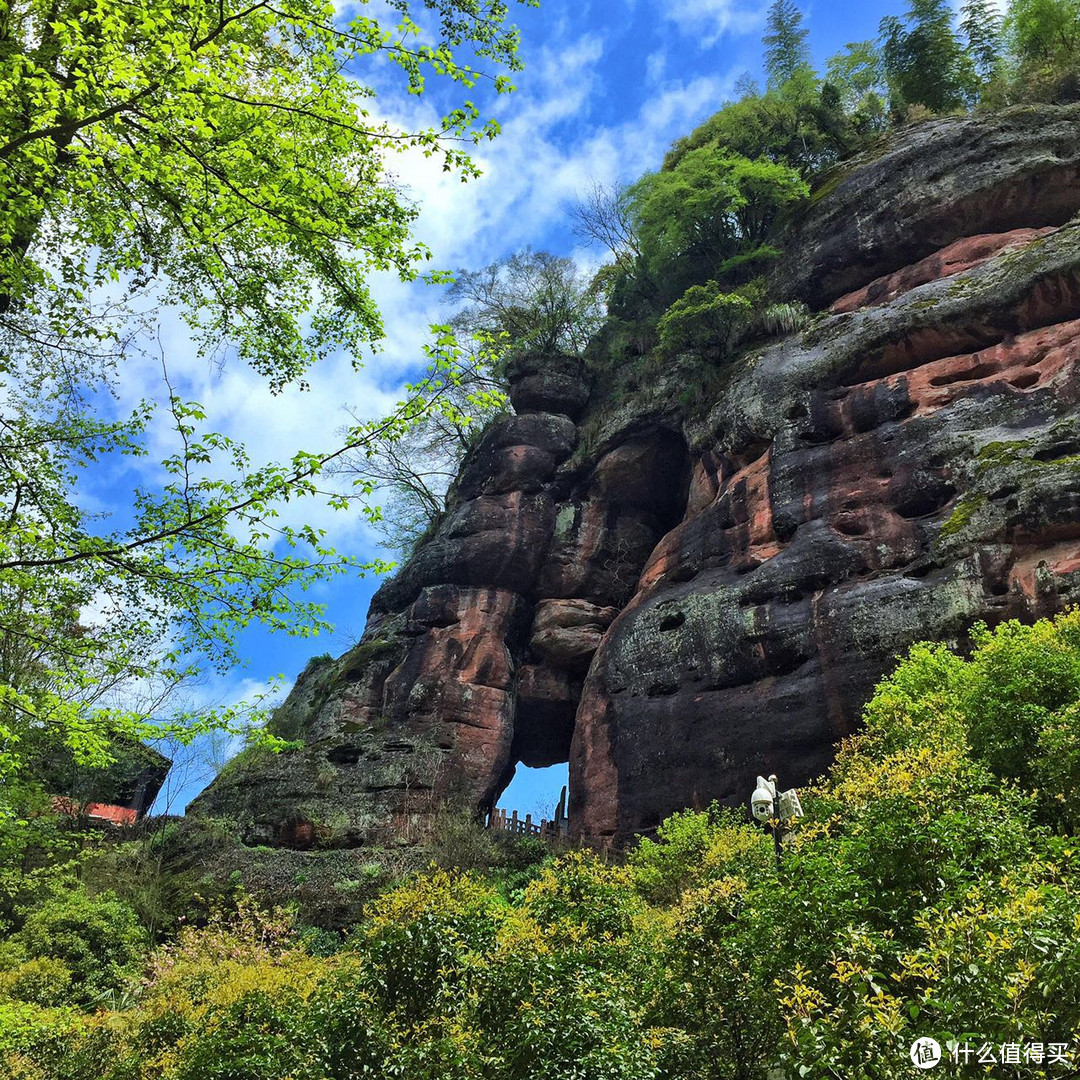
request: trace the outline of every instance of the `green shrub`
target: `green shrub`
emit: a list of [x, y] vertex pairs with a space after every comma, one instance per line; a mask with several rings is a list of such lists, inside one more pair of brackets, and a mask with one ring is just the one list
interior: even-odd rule
[[71, 992], [72, 972], [61, 959], [39, 957], [21, 962], [6, 970], [0, 972], [0, 999], [9, 998], [28, 1003], [45, 1006], [58, 1006], [64, 1004]]
[[629, 856], [629, 864], [637, 890], [652, 904], [669, 904], [676, 902], [683, 893], [709, 881], [729, 875], [744, 876], [768, 867], [772, 858], [772, 845], [763, 831], [746, 823], [743, 814], [714, 805], [707, 813], [686, 811], [672, 815], [658, 827], [656, 841], [644, 837]]
[[727, 291], [715, 280], [702, 285], [691, 286], [680, 299], [674, 302], [660, 318], [658, 326], [660, 346], [669, 353], [690, 349], [717, 349], [726, 354], [731, 350], [741, 335], [742, 328], [751, 321], [753, 307], [751, 300], [737, 292]]
[[[962, 706], [967, 722], [972, 749], [997, 774], [1034, 787], [1041, 766], [1039, 762], [1041, 737], [1047, 727], [1073, 727], [1068, 721], [1080, 699], [1080, 610], [1055, 620], [1041, 620], [1032, 627], [1009, 621], [992, 632], [981, 626], [973, 634], [974, 649]], [[1059, 734], [1050, 740], [1065, 745], [1069, 740]]]
[[685, 350], [716, 352], [725, 357], [731, 355], [742, 342], [758, 337], [792, 333], [804, 326], [808, 319], [808, 310], [799, 303], [767, 304], [763, 285], [759, 280], [732, 289], [710, 280], [706, 284], [691, 287], [663, 313], [658, 322], [659, 343], [662, 349], [670, 355]]
[[147, 946], [147, 937], [133, 909], [108, 893], [92, 897], [79, 887], [74, 887], [68, 892], [50, 897], [28, 915], [21, 929], [10, 938], [9, 947], [29, 960], [51, 960], [60, 962], [70, 974], [72, 1002], [90, 1004], [104, 993], [119, 989], [133, 973]]

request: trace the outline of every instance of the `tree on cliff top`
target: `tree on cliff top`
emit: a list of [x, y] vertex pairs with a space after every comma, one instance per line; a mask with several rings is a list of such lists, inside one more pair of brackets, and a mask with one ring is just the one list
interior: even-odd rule
[[1034, 94], [1036, 99], [1075, 100], [1080, 96], [1080, 0], [1013, 0], [1009, 7], [1005, 28], [1005, 36], [1017, 63], [1017, 83], [1022, 90], [1021, 99]]
[[779, 212], [808, 193], [795, 168], [763, 159], [752, 161], [722, 147], [706, 146], [687, 152], [674, 167], [645, 175], [629, 189], [628, 203], [649, 275], [667, 290], [666, 304], [681, 295], [687, 286], [709, 280], [745, 280], [755, 267], [776, 254], [766, 243]]
[[[138, 305], [176, 305], [207, 355], [235, 352], [279, 390], [332, 350], [356, 352], [380, 339], [383, 326], [365, 281], [372, 270], [390, 270], [412, 279], [426, 253], [408, 234], [416, 210], [399, 197], [386, 166], [389, 154], [413, 147], [470, 177], [476, 171], [460, 143], [496, 134], [465, 99], [431, 129], [406, 131], [378, 115], [374, 87], [399, 74], [403, 89], [421, 94], [430, 75], [466, 91], [482, 78], [508, 91], [506, 71], [520, 67], [505, 0], [388, 0], [393, 26], [363, 14], [343, 23], [333, 4], [291, 0], [15, 0], [0, 9], [0, 371], [5, 388], [0, 438], [0, 635], [16, 660], [0, 690], [0, 777], [20, 764], [20, 741], [46, 731], [92, 762], [107, 754], [109, 732], [146, 733], [143, 717], [199, 656], [224, 668], [235, 662], [234, 634], [251, 621], [306, 634], [321, 625], [318, 605], [296, 601], [296, 590], [347, 565], [308, 527], [286, 527], [276, 520], [282, 501], [320, 495], [318, 477], [333, 454], [300, 453], [284, 464], [253, 465], [240, 445], [211, 431], [202, 408], [175, 393], [162, 358], [163, 413], [176, 449], [162, 464], [160, 488], [137, 491], [125, 526], [109, 531], [74, 496], [85, 469], [95, 461], [147, 454], [145, 434], [156, 408], [150, 402], [126, 418], [99, 403], [137, 355]], [[424, 385], [390, 419], [349, 431], [354, 447], [404, 430], [424, 407], [431, 385]], [[148, 705], [135, 711], [112, 691], [134, 677]], [[453, 345], [443, 338], [432, 359], [443, 371], [454, 361]], [[469, 65], [473, 57], [494, 67], [490, 76]]]
[[795, 77], [801, 70], [810, 70], [810, 52], [807, 44], [808, 30], [802, 26], [803, 16], [792, 0], [773, 0], [767, 15], [767, 31], [762, 40], [765, 47], [765, 67], [769, 89], [778, 89]]
[[966, 51], [975, 70], [982, 80], [989, 80], [994, 74], [1000, 63], [1002, 55], [1001, 30], [1002, 20], [992, 0], [965, 0], [961, 10], [960, 27], [967, 41]]
[[511, 355], [527, 352], [580, 354], [604, 320], [604, 305], [597, 285], [571, 259], [526, 248], [475, 271], [459, 270], [446, 300], [460, 305], [450, 322], [462, 338], [469, 336], [475, 342], [457, 378], [446, 378], [437, 406], [426, 411], [404, 435], [379, 440], [343, 457], [338, 471], [378, 486], [385, 512], [375, 526], [389, 547], [407, 557], [437, 524], [445, 508], [447, 491], [483, 426], [507, 408], [505, 365]]
[[880, 29], [883, 62], [892, 94], [894, 111], [908, 105], [919, 104], [935, 112], [944, 112], [965, 106], [973, 94], [973, 68], [954, 30], [952, 10], [947, 0], [909, 0], [906, 21], [892, 15], [882, 20]]
[[602, 305], [587, 276], [583, 275], [572, 259], [527, 248], [475, 271], [459, 270], [448, 295], [448, 301], [461, 304], [454, 323], [467, 332], [502, 340], [506, 351], [562, 352], [580, 354], [603, 320]]

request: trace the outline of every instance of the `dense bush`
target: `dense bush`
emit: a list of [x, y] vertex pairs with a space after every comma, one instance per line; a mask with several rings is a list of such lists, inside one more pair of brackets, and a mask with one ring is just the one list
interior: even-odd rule
[[745, 281], [755, 265], [774, 257], [778, 253], [766, 244], [779, 212], [809, 191], [794, 167], [763, 158], [752, 160], [723, 147], [706, 146], [687, 152], [673, 167], [645, 175], [629, 191], [629, 211], [640, 241], [645, 266], [652, 280], [658, 284], [663, 302], [671, 303], [690, 286], [711, 279]]
[[[808, 815], [788, 837], [778, 866], [769, 836], [735, 811], [684, 812], [671, 817], [620, 864], [580, 851], [532, 867], [522, 887], [509, 892], [483, 873], [434, 869], [376, 899], [343, 947], [322, 948], [310, 933], [296, 934], [286, 913], [261, 913], [248, 898], [154, 952], [134, 995], [97, 1012], [87, 1011], [88, 950], [100, 950], [102, 970], [122, 971], [132, 923], [110, 898], [53, 898], [31, 914], [8, 948], [23, 950], [0, 978], [0, 1052], [10, 1075], [28, 1080], [343, 1080], [392, 1076], [417, 1080], [766, 1080], [778, 1070], [791, 1077], [907, 1077], [909, 1047], [916, 1036], [975, 1043], [1071, 1042], [1080, 1032], [1080, 860], [1066, 806], [1053, 795], [1071, 790], [1080, 738], [1080, 612], [1034, 625], [976, 629], [968, 658], [939, 645], [918, 645], [879, 687], [866, 710], [864, 732], [844, 743], [829, 777], [803, 795]], [[1051, 1076], [1053, 1068], [1031, 1063], [1030, 1076]]]
[[118, 991], [131, 976], [147, 945], [146, 935], [133, 910], [110, 893], [92, 897], [78, 886], [51, 896], [29, 913], [19, 931], [10, 936], [0, 947], [0, 966], [6, 969], [11, 995], [33, 1001], [49, 997], [43, 984], [50, 978], [70, 985], [69, 1000], [78, 1004], [92, 1003], [108, 993]]

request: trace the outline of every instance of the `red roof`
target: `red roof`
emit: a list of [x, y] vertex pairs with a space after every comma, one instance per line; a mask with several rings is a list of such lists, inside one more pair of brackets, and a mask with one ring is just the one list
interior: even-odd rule
[[135, 809], [115, 805], [98, 803], [87, 803], [82, 809], [75, 800], [65, 797], [53, 797], [51, 801], [54, 811], [76, 817], [82, 812], [91, 819], [106, 820], [118, 824], [134, 824], [137, 819], [137, 813]]
[[95, 803], [90, 803], [85, 806], [85, 811], [88, 817], [96, 819], [108, 820], [120, 824], [133, 824], [137, 819], [137, 813], [135, 809], [115, 805]]

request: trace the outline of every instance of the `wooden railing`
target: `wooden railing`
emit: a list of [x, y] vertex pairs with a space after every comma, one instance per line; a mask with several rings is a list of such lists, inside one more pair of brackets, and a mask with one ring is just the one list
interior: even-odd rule
[[568, 820], [566, 814], [567, 789], [564, 785], [556, 812], [553, 820], [542, 819], [535, 821], [530, 813], [520, 817], [517, 810], [508, 813], [505, 809], [494, 808], [490, 811], [486, 824], [489, 829], [508, 833], [512, 835], [533, 836], [549, 840], [568, 836]]

